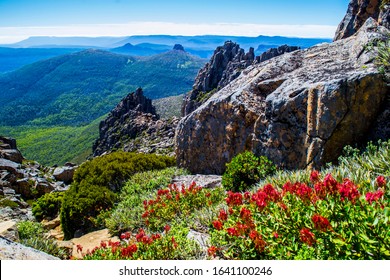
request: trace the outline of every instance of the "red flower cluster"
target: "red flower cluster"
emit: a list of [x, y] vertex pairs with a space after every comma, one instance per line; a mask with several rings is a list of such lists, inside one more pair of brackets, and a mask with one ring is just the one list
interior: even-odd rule
[[387, 184], [385, 177], [384, 179], [384, 176], [378, 176], [376, 179], [376, 183], [378, 187], [383, 188], [381, 187], [386, 187], [386, 183]]
[[225, 210], [221, 209], [219, 213], [218, 218], [222, 221], [226, 221], [228, 219], [228, 215]]
[[218, 220], [214, 221], [212, 223], [215, 229], [218, 230], [222, 230], [223, 226], [222, 222]]
[[120, 236], [120, 239], [125, 240], [131, 239], [130, 238], [131, 236], [130, 232], [124, 232], [126, 233], [122, 233]]
[[352, 184], [354, 183], [348, 179], [344, 179], [344, 181], [343, 183], [339, 185], [339, 191], [341, 198], [341, 200], [347, 199], [353, 202], [355, 202], [355, 200], [359, 198], [360, 194], [358, 190], [356, 185]]
[[244, 207], [243, 207], [240, 212], [240, 217], [243, 221], [250, 222], [252, 221], [252, 214], [250, 210]]
[[209, 256], [212, 257], [216, 257], [217, 252], [220, 250], [220, 249], [214, 246], [210, 246], [212, 247], [209, 247], [207, 251]]
[[261, 252], [264, 251], [265, 248], [267, 244], [262, 238], [261, 234], [255, 230], [251, 230], [250, 234], [249, 232], [249, 237], [252, 241], [254, 244], [256, 249]]
[[367, 203], [368, 201], [371, 205], [373, 203], [371, 202], [377, 201], [383, 197], [384, 196], [384, 192], [382, 190], [378, 190], [375, 192], [370, 192], [366, 193], [366, 196], [365, 196]]
[[233, 193], [232, 191], [228, 191], [227, 194], [228, 195], [226, 199], [225, 200], [229, 207], [230, 206], [238, 206], [243, 204], [243, 198], [241, 193]]
[[313, 246], [316, 242], [314, 234], [307, 228], [302, 228], [300, 231], [300, 240], [304, 243], [305, 243], [310, 246]]
[[76, 248], [77, 246], [77, 252], [80, 252], [81, 253], [83, 249], [83, 247], [79, 244], [77, 244]]
[[283, 187], [283, 195], [287, 193], [288, 192], [292, 194], [294, 194], [301, 198], [304, 201], [310, 201], [314, 199], [315, 198], [314, 196], [313, 189], [308, 186], [304, 183], [297, 182], [294, 184], [290, 183], [292, 182], [287, 182]]
[[310, 178], [310, 182], [314, 184], [318, 182], [320, 178], [319, 173], [318, 171], [314, 170], [311, 173]]
[[253, 194], [251, 199], [259, 208], [261, 210], [266, 207], [269, 202], [271, 201], [275, 202], [279, 200], [281, 198], [281, 194], [270, 184], [267, 184], [262, 188], [258, 190], [255, 194]]
[[152, 242], [155, 240], [145, 234], [145, 231], [142, 229], [141, 228], [136, 236], [137, 243], [138, 242], [142, 242], [142, 243], [147, 245], [148, 244], [154, 243]]
[[121, 256], [124, 258], [131, 258], [133, 255], [138, 249], [137, 245], [136, 244], [132, 244], [128, 246], [121, 249]]
[[328, 220], [324, 217], [317, 214], [314, 214], [312, 217], [312, 221], [314, 224], [314, 226], [317, 230], [325, 232], [323, 231], [326, 231], [332, 229], [332, 228]]
[[171, 228], [170, 225], [165, 225], [164, 228], [165, 233], [168, 233]]

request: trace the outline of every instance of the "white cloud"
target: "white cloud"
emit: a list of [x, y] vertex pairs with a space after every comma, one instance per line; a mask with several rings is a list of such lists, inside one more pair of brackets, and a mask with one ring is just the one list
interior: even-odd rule
[[31, 36], [87, 36], [91, 37], [106, 36], [115, 36], [148, 35], [154, 34], [175, 35], [217, 35], [252, 36], [257, 36], [261, 35], [311, 38], [333, 38], [337, 26], [321, 25], [271, 25], [251, 24], [229, 23], [199, 24], [186, 24], [163, 22], [131, 22], [124, 24], [98, 24], [78, 25], [56, 26], [41, 26], [19, 27], [0, 27], [0, 43], [10, 43], [19, 41], [27, 38]]

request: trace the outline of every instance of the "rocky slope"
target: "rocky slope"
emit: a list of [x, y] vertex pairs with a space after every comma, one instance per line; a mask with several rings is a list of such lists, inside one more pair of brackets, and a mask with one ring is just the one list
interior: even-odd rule
[[186, 116], [195, 110], [209, 98], [212, 94], [226, 86], [238, 77], [242, 71], [254, 63], [258, 63], [280, 55], [284, 53], [293, 51], [298, 49], [298, 47], [292, 47], [285, 45], [275, 48], [271, 48], [259, 56], [255, 57], [254, 49], [250, 48], [248, 54], [237, 44], [231, 41], [226, 41], [224, 45], [217, 48], [210, 60], [199, 72], [195, 80], [192, 90], [185, 96], [182, 108], [182, 116]]
[[148, 153], [153, 153], [173, 155], [174, 147], [173, 149], [174, 141], [173, 143], [174, 132], [178, 122], [178, 118], [173, 117], [168, 120], [161, 120], [157, 114], [151, 100], [145, 97], [141, 88], [127, 95], [111, 112], [105, 120], [101, 122], [99, 130], [99, 139], [93, 144], [93, 156], [98, 156], [111, 151], [119, 149], [130, 152], [134, 151]]
[[23, 156], [17, 148], [15, 139], [0, 136], [0, 220], [5, 221], [12, 220], [16, 221], [23, 220], [32, 220], [31, 207], [25, 202], [29, 199], [37, 198], [47, 193], [54, 191], [65, 191], [72, 180], [74, 172], [77, 166], [69, 163], [62, 167], [45, 167], [36, 162], [24, 160]]
[[368, 18], [372, 18], [376, 20], [381, 25], [389, 29], [390, 27], [390, 5], [389, 1], [385, 0], [351, 0], [349, 4], [347, 12], [344, 18], [339, 25], [335, 35], [334, 40], [338, 40], [350, 37], [358, 31]]
[[259, 155], [266, 155], [277, 165], [291, 169], [309, 167], [319, 167], [325, 163], [336, 159], [345, 145], [364, 141], [371, 128], [382, 111], [389, 89], [373, 63], [373, 54], [366, 52], [365, 46], [372, 41], [383, 37], [388, 30], [380, 26], [370, 18], [356, 35], [330, 44], [324, 44], [286, 54], [249, 67], [243, 71], [241, 75], [227, 86], [212, 95], [204, 104], [181, 120], [176, 131], [176, 153], [178, 165], [195, 173], [214, 174], [221, 174], [232, 157], [245, 150], [250, 150]]

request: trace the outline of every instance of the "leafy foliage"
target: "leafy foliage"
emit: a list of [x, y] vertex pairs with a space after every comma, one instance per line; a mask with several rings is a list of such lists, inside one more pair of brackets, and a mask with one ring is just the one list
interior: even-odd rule
[[115, 208], [114, 208], [105, 222], [107, 227], [113, 232], [135, 231], [145, 226], [142, 216], [144, 211], [143, 202], [151, 197], [153, 192], [158, 189], [168, 185], [173, 177], [188, 174], [184, 170], [173, 167], [172, 167], [161, 170], [155, 170], [137, 173], [132, 176], [123, 187], [119, 195], [120, 201]]
[[240, 191], [246, 190], [247, 188], [256, 183], [261, 179], [268, 175], [273, 174], [276, 170], [276, 166], [269, 160], [263, 156], [259, 157], [255, 156], [252, 152], [246, 151], [234, 157], [231, 162], [226, 165], [226, 170], [222, 177], [222, 184], [227, 190]]
[[39, 198], [33, 203], [32, 208], [32, 212], [35, 218], [39, 221], [45, 218], [52, 219], [50, 218], [55, 218], [59, 213], [61, 206], [64, 194], [63, 192], [51, 192], [53, 193], [48, 193]]
[[68, 259], [68, 253], [63, 249], [58, 247], [56, 241], [49, 239], [44, 236], [45, 232], [44, 228], [41, 224], [37, 222], [27, 221], [20, 221], [17, 225], [20, 241], [23, 245], [34, 248], [38, 250], [54, 256], [58, 257], [62, 259]]
[[310, 178], [311, 184], [285, 182], [282, 190], [278, 190], [269, 184], [250, 193], [229, 193], [226, 201], [229, 208], [228, 214], [222, 209], [213, 224], [214, 229], [211, 233], [211, 242], [214, 248], [219, 248], [214, 253], [226, 259], [390, 259], [390, 236], [388, 232], [390, 212], [389, 204], [390, 200], [390, 193], [384, 177], [378, 177], [376, 185], [379, 189], [375, 192], [368, 192], [348, 179], [338, 182], [329, 173], [321, 180], [319, 172], [313, 171]]
[[169, 157], [163, 156], [140, 154], [121, 152], [115, 152], [110, 154], [95, 158], [83, 164], [76, 170], [71, 187], [65, 194], [61, 209], [61, 224], [66, 239], [72, 238], [77, 229], [89, 230], [97, 226], [93, 224], [92, 218], [96, 217], [103, 211], [109, 210], [113, 205], [116, 200], [116, 192], [120, 191], [122, 184], [133, 175], [138, 172], [156, 169], [163, 169], [174, 164], [174, 159]]
[[70, 161], [78, 164], [83, 162], [92, 152], [92, 143], [97, 139], [99, 123], [102, 118], [99, 118], [88, 125], [77, 127], [68, 126], [46, 127], [27, 126], [7, 127], [0, 127], [0, 134], [9, 136], [17, 139], [18, 147], [26, 159], [33, 159], [45, 165], [63, 164]]
[[31, 124], [42, 126], [51, 126], [56, 125], [66, 126], [85, 125], [108, 112], [129, 92], [134, 91], [137, 87], [142, 87], [148, 97], [153, 99], [182, 94], [190, 90], [194, 79], [199, 69], [203, 66], [204, 60], [192, 56], [183, 52], [169, 52], [149, 57], [136, 58], [98, 50], [87, 50], [79, 52], [60, 56], [28, 65], [16, 71], [0, 76], [0, 109], [3, 113], [0, 117], [0, 124], [11, 126]]

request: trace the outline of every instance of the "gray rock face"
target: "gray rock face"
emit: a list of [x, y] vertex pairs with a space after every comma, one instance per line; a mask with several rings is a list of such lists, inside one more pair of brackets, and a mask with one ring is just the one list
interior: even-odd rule
[[366, 21], [370, 17], [378, 21], [380, 25], [382, 25], [387, 28], [390, 28], [390, 20], [389, 9], [390, 5], [388, 4], [381, 6], [381, 0], [351, 0], [349, 4], [347, 12], [345, 16], [339, 25], [334, 38], [335, 41], [349, 37], [356, 33], [359, 29]]
[[205, 103], [195, 111], [183, 118], [178, 125], [175, 138], [177, 162], [179, 166], [189, 169], [192, 173], [211, 174], [222, 174], [226, 164], [237, 154], [249, 149], [256, 154], [268, 156], [276, 165], [290, 169], [310, 167], [318, 167], [337, 158], [344, 146], [361, 141], [366, 137], [372, 124], [383, 110], [383, 104], [389, 91], [388, 87], [372, 62], [372, 54], [365, 52], [365, 46], [377, 38], [382, 38], [387, 29], [380, 27], [373, 20], [369, 20], [355, 36], [329, 44], [324, 44], [286, 54], [249, 67], [234, 81], [216, 93]]
[[62, 166], [64, 167], [59, 167], [55, 168], [54, 173], [53, 171], [53, 176], [57, 181], [61, 181], [65, 183], [66, 184], [68, 184], [72, 182], [75, 170], [76, 170], [77, 166]]
[[143, 95], [143, 91], [139, 88], [136, 92], [131, 93], [124, 98], [110, 113], [106, 119], [100, 123], [99, 132], [99, 139], [93, 144], [93, 156], [99, 156], [105, 152], [120, 148], [122, 145], [123, 138], [128, 138], [133, 139], [142, 131], [146, 129], [150, 121], [156, 121], [158, 118], [154, 107], [151, 100], [147, 98]]
[[259, 56], [256, 57], [256, 63], [260, 63], [270, 59], [281, 55], [285, 53], [292, 52], [297, 50], [301, 48], [294, 46], [283, 45], [277, 48], [272, 48], [263, 53]]
[[234, 80], [247, 68], [254, 63], [259, 63], [288, 52], [294, 51], [300, 48], [285, 45], [275, 48], [271, 48], [259, 56], [255, 57], [254, 49], [250, 48], [248, 53], [245, 54], [244, 49], [241, 49], [238, 44], [228, 41], [226, 41], [224, 46], [218, 47], [211, 58], [209, 63], [206, 64], [204, 68], [200, 70], [195, 80], [192, 91], [191, 91], [185, 96], [182, 108], [182, 116], [186, 116], [195, 110], [205, 102], [212, 94], [226, 86]]
[[59, 258], [50, 255], [32, 248], [23, 245], [12, 241], [6, 238], [0, 236], [0, 259], [3, 260], [59, 260]]
[[192, 91], [186, 95], [182, 110], [182, 115], [184, 116], [189, 114], [202, 104], [209, 96], [211, 91], [222, 88], [239, 76], [241, 71], [253, 63], [255, 57], [253, 48], [252, 47], [246, 55], [245, 52], [239, 45], [231, 41], [227, 41], [224, 45], [217, 48], [210, 60], [199, 72], [195, 80]]

